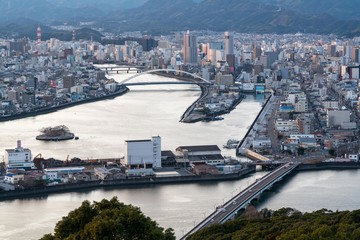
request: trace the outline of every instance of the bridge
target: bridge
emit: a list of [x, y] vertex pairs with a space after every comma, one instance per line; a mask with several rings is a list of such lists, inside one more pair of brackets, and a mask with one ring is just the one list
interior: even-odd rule
[[204, 228], [214, 224], [218, 224], [223, 223], [232, 218], [236, 215], [239, 210], [243, 209], [250, 204], [252, 200], [258, 198], [263, 192], [271, 187], [275, 183], [281, 180], [285, 176], [290, 173], [299, 165], [299, 163], [289, 162], [277, 168], [252, 184], [236, 195], [223, 205], [218, 207], [215, 211], [187, 233], [180, 239], [184, 240], [190, 235]]
[[239, 152], [240, 153], [248, 157], [249, 159], [257, 161], [270, 161], [270, 159], [256, 152], [249, 149], [247, 149], [243, 148], [245, 149], [240, 149]]
[[192, 82], [187, 82], [177, 81], [175, 82], [145, 82], [131, 83], [119, 84], [122, 86], [132, 86], [149, 85], [198, 85], [198, 83]]
[[[118, 83], [120, 85], [126, 86], [143, 85], [150, 85], [169, 84], [195, 84], [201, 86], [207, 86], [212, 85], [212, 83], [205, 79], [195, 74], [180, 70], [168, 69], [152, 69], [154, 70], [150, 70], [138, 73], [133, 75]], [[193, 78], [185, 78], [182, 80], [174, 82], [165, 81], [161, 82], [150, 82], [128, 83], [130, 81], [140, 76], [151, 73], [156, 73], [159, 72], [165, 72], [180, 73], [188, 75], [192, 77]]]
[[147, 68], [148, 67], [143, 66], [133, 65], [118, 65], [120, 66], [115, 66], [101, 67], [103, 66], [97, 67], [101, 70], [105, 71], [107, 75], [108, 74], [113, 73], [127, 72], [127, 73], [131, 72], [135, 72], [139, 73], [143, 71], [143, 70]]

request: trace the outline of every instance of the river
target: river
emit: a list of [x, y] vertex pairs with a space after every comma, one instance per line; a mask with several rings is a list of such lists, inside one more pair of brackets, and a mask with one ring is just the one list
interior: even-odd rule
[[[254, 97], [250, 95], [233, 111], [225, 116], [224, 121], [208, 122], [200, 122], [193, 124], [179, 123], [180, 117], [189, 105], [201, 94], [198, 86], [180, 85], [158, 85], [160, 86], [132, 87], [130, 92], [114, 99], [81, 105], [44, 115], [0, 123], [0, 155], [7, 148], [14, 148], [17, 140], [22, 140], [23, 146], [31, 149], [34, 155], [41, 153], [44, 158], [53, 157], [63, 159], [75, 157], [86, 158], [106, 158], [123, 156], [124, 140], [149, 138], [154, 135], [160, 135], [162, 139], [162, 149], [174, 150], [179, 145], [192, 145], [215, 144], [222, 146], [230, 138], [241, 139], [261, 108], [261, 104], [264, 100], [263, 96]], [[160, 226], [174, 228], [177, 236], [180, 236], [209, 214], [218, 205], [229, 199], [234, 193], [243, 189], [257, 178], [266, 173], [259, 172], [244, 179], [217, 183], [200, 183], [152, 186], [123, 189], [105, 189], [68, 193], [54, 194], [44, 198], [7, 201], [0, 202], [0, 239], [37, 239], [45, 234], [53, 231], [56, 222], [73, 209], [79, 206], [83, 200], [96, 201], [117, 196], [120, 201], [140, 207], [143, 212], [158, 222]], [[294, 207], [300, 210], [309, 211], [324, 207], [331, 209], [351, 209], [358, 208], [360, 194], [355, 190], [360, 179], [360, 171], [323, 171], [300, 173], [290, 177], [286, 183], [265, 195], [264, 199], [258, 203], [259, 208], [267, 207], [275, 209], [284, 206]], [[40, 128], [64, 124], [80, 138], [76, 141], [58, 142], [42, 142], [34, 140]], [[163, 76], [145, 75], [135, 81], [164, 80]], [[120, 74], [111, 76], [119, 81], [129, 76]], [[234, 150], [224, 150], [223, 155], [235, 155]]]

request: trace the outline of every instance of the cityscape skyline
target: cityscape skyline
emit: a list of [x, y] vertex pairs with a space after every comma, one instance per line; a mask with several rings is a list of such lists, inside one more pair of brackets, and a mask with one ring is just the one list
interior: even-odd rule
[[[56, 221], [82, 201], [118, 196], [120, 201], [144, 208], [147, 215], [164, 225], [172, 238], [192, 239], [218, 228], [245, 213], [247, 221], [267, 221], [272, 215], [281, 212], [291, 220], [298, 207], [302, 211], [322, 209], [323, 216], [331, 216], [335, 210], [352, 210], [359, 208], [355, 182], [360, 173], [360, 14], [350, 10], [360, 4], [353, 0], [323, 2], [266, 0], [245, 1], [219, 0], [176, 0], [167, 5], [165, 0], [131, 1], [100, 1], [101, 7], [94, 5], [97, 1], [72, 0], [54, 1], [42, 0], [35, 4], [33, 0], [23, 2], [0, 0], [0, 16], [0, 69], [0, 212], [6, 214], [0, 220], [0, 239], [38, 238], [52, 231]], [[273, 236], [300, 235], [295, 223], [284, 232], [276, 231]], [[313, 230], [320, 236], [338, 236], [338, 232], [327, 225], [326, 231]], [[256, 210], [259, 206], [284, 208], [275, 213], [271, 210]], [[350, 237], [358, 236], [355, 230], [345, 230]], [[16, 20], [12, 15], [23, 14], [22, 19]], [[27, 21], [34, 13], [39, 13], [34, 20]], [[294, 204], [291, 209], [284, 210], [288, 203]], [[228, 234], [239, 236], [238, 229]], [[122, 3], [124, 10], [115, 11]], [[85, 10], [74, 16], [78, 9]], [[349, 16], [339, 16], [347, 11]]]

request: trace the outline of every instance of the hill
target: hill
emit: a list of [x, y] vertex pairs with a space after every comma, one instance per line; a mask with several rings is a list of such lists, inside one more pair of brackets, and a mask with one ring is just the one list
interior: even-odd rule
[[[316, 7], [319, 10], [309, 10], [305, 11], [304, 9], [311, 9], [309, 0], [285, 1], [282, 4], [280, 0], [256, 0], [252, 1], [242, 0], [204, 0], [198, 3], [191, 0], [176, 0], [169, 4], [167, 0], [150, 0], [139, 8], [124, 11], [119, 14], [113, 13], [110, 17], [103, 19], [102, 24], [110, 21], [119, 23], [115, 26], [116, 31], [149, 30], [156, 29], [164, 31], [168, 31], [192, 29], [201, 30], [206, 29], [218, 31], [224, 31], [229, 29], [240, 32], [269, 33], [293, 33], [300, 32], [324, 34], [328, 34], [332, 33], [342, 35], [357, 32], [360, 28], [360, 21], [356, 18], [360, 14], [356, 12], [352, 19], [339, 18], [334, 15], [330, 9], [338, 9], [339, 12], [345, 12], [352, 7], [345, 4], [340, 9], [338, 2], [331, 0], [333, 6], [323, 4]], [[296, 2], [293, 7], [290, 3]], [[314, 2], [310, 3], [315, 6]], [[322, 2], [326, 0], [318, 0]]]
[[310, 213], [302, 213], [290, 208], [284, 208], [277, 211], [270, 211], [265, 209], [258, 213], [253, 209], [234, 221], [230, 221], [220, 225], [214, 225], [200, 231], [188, 237], [187, 240], [216, 240], [239, 239], [247, 240], [251, 239], [280, 240], [292, 239], [293, 240], [308, 239], [351, 240], [360, 239], [360, 210], [350, 211], [334, 212], [324, 209]]
[[[322, 34], [332, 34], [352, 36], [360, 35], [360, 0], [345, 0], [341, 1], [335, 0], [246, 0], [176, 0], [170, 1], [164, 0], [57, 0], [0, 0], [0, 25], [13, 24], [20, 25], [16, 22], [19, 17], [31, 20], [46, 25], [66, 23], [79, 26], [80, 22], [94, 22], [94, 27], [100, 27], [112, 32], [137, 31], [142, 31], [154, 34], [168, 33], [172, 31], [187, 30], [207, 30], [222, 31], [231, 30], [239, 32], [260, 33], [294, 33], [298, 32]], [[21, 31], [19, 35], [25, 35]], [[20, 26], [15, 29], [23, 28]]]

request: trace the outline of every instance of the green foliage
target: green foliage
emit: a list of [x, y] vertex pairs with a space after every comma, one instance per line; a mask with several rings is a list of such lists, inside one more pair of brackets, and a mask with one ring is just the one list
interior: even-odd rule
[[301, 147], [300, 146], [297, 150], [298, 155], [304, 155], [305, 151], [305, 148]]
[[159, 227], [157, 223], [144, 215], [139, 208], [130, 205], [126, 205], [118, 201], [116, 197], [115, 197], [110, 200], [103, 200], [100, 202], [95, 202], [92, 204], [88, 201], [84, 201], [80, 207], [72, 211], [60, 221], [56, 225], [54, 235], [48, 234], [44, 236], [40, 240], [58, 240], [62, 239], [73, 240], [92, 240], [90, 239], [108, 240], [175, 240], [173, 229], [164, 229]]
[[332, 156], [336, 156], [336, 150], [334, 149], [329, 149], [328, 153]]
[[234, 220], [220, 225], [214, 225], [195, 233], [187, 238], [189, 240], [201, 240], [205, 239], [218, 240], [230, 240], [234, 239], [251, 240], [311, 240], [356, 240], [360, 239], [360, 210], [353, 211], [333, 212], [326, 209], [322, 209], [311, 213], [303, 213], [291, 208], [283, 208], [276, 211], [271, 211], [265, 208], [259, 212], [261, 217], [257, 219], [252, 219], [245, 216], [245, 214]]

